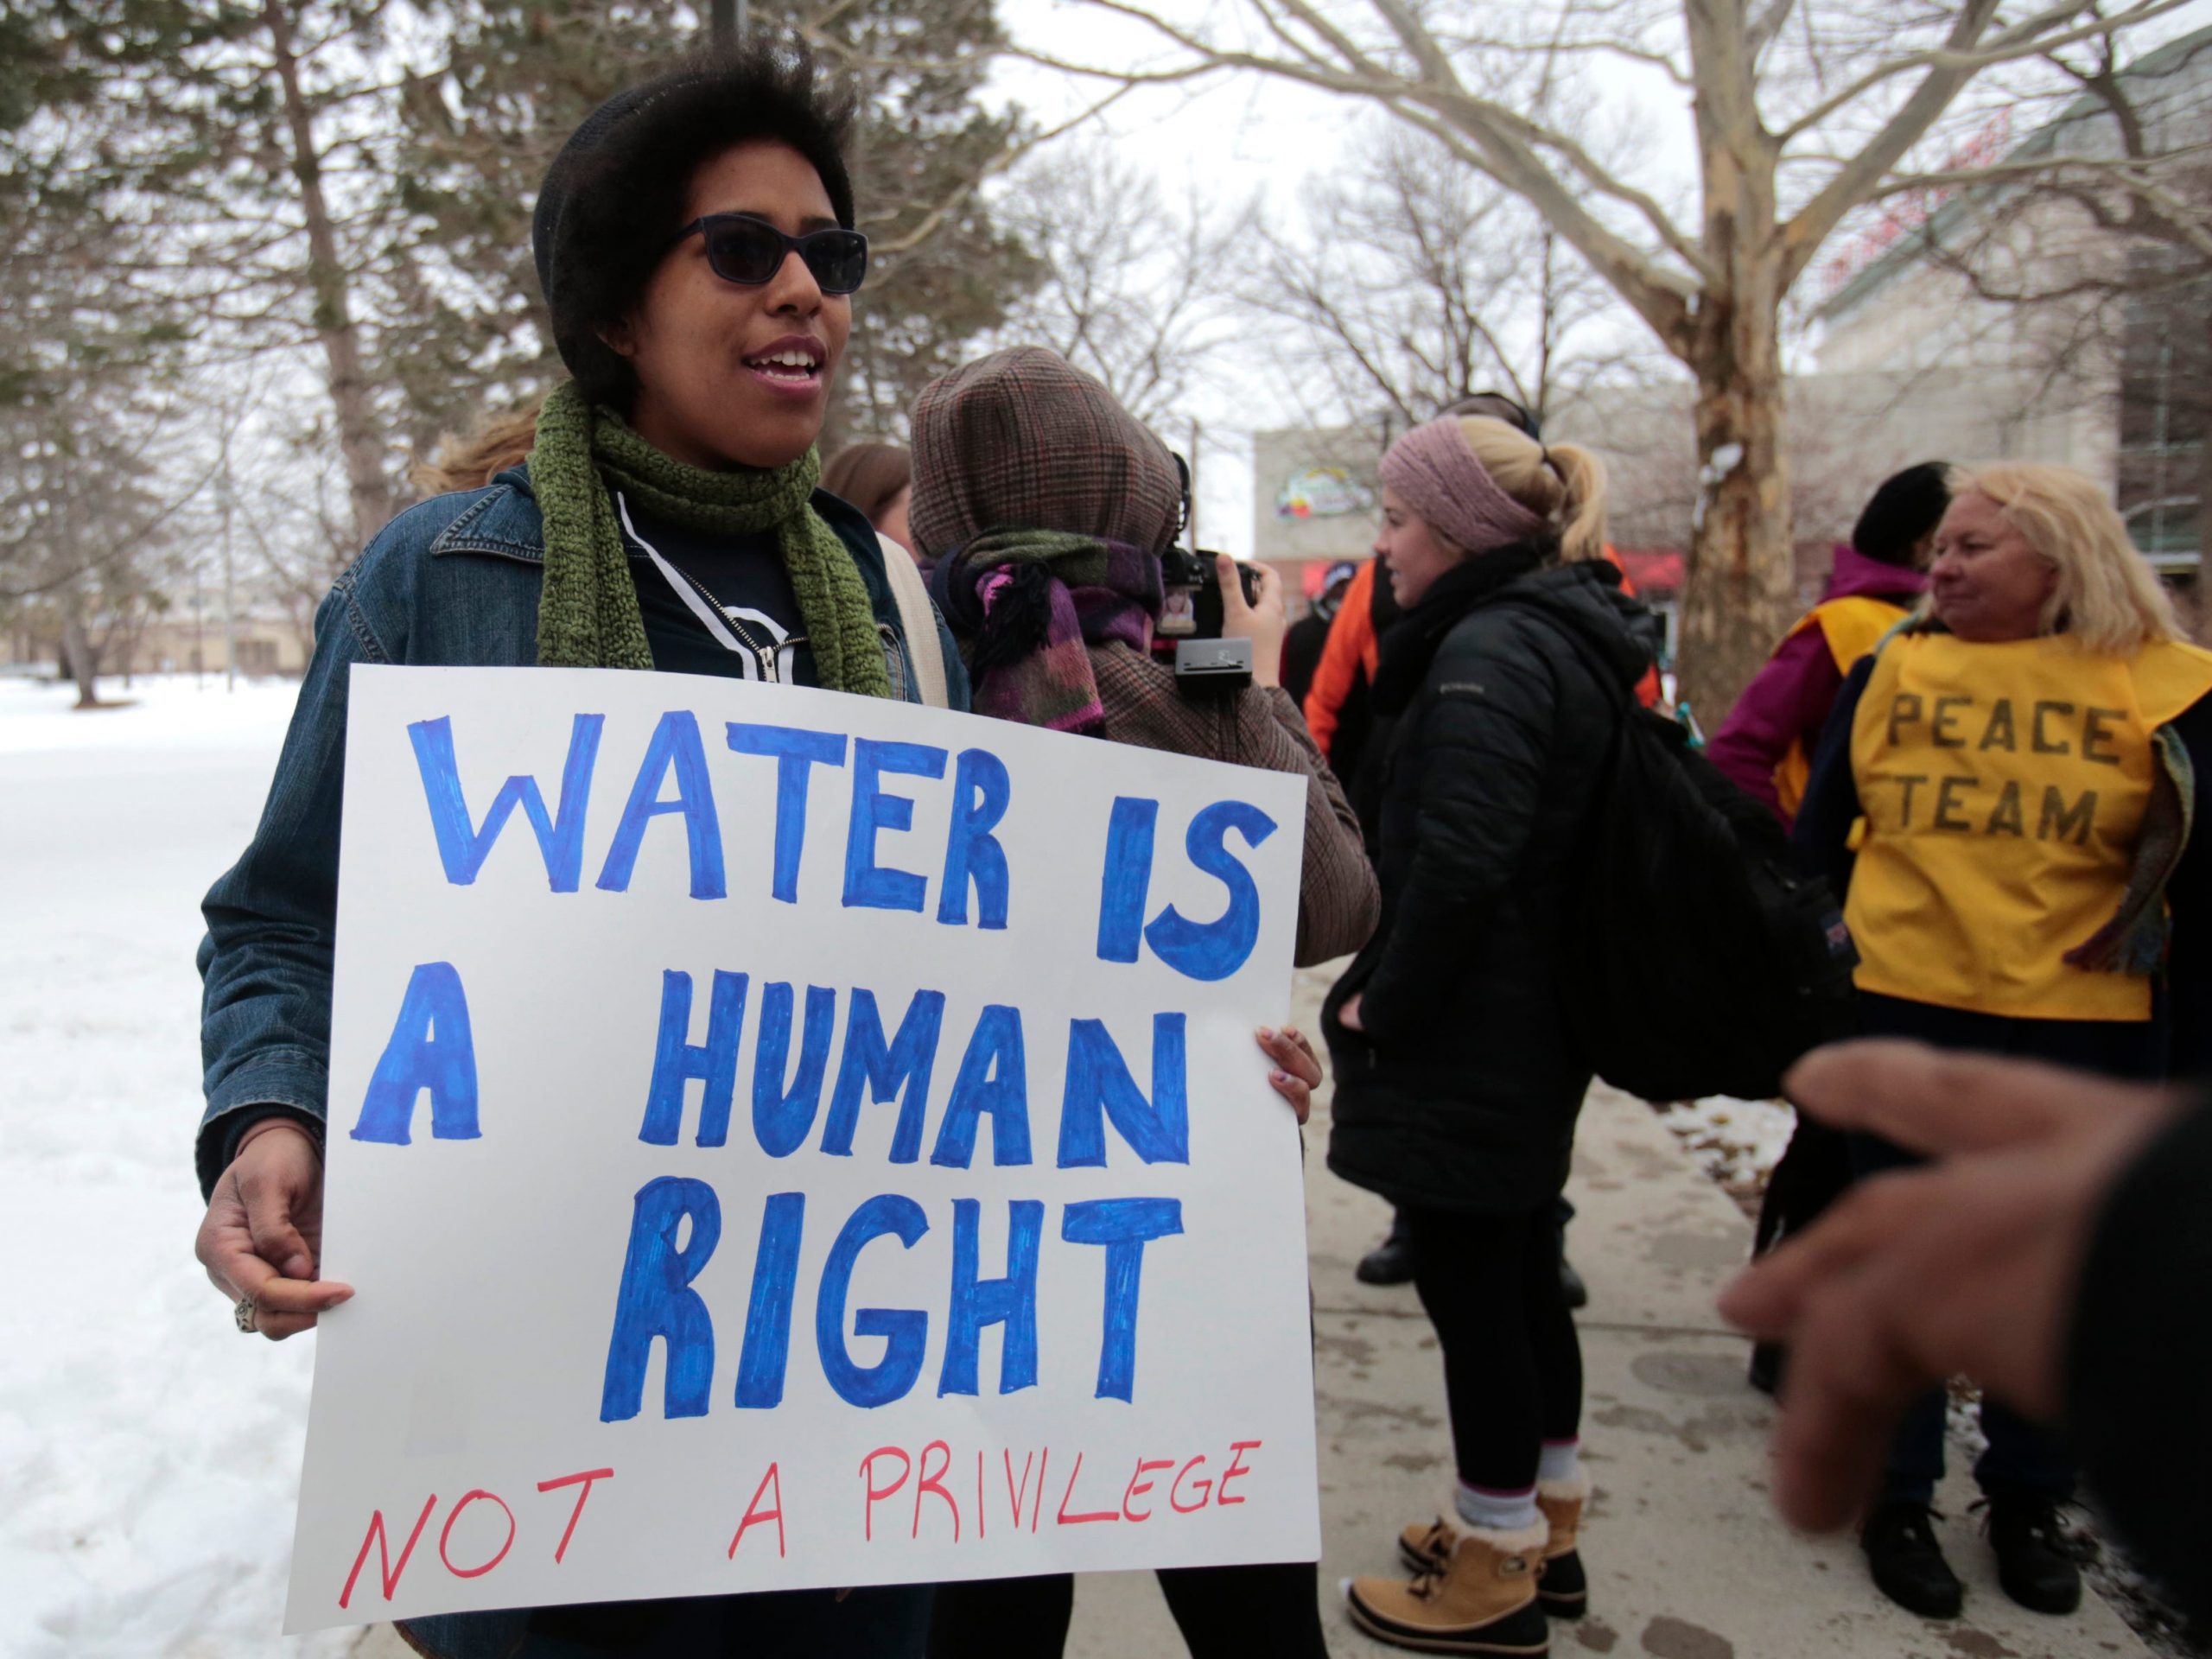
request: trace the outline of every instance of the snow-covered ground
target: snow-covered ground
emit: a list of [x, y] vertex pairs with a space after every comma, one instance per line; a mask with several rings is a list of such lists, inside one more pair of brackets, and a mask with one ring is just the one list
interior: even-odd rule
[[277, 1345], [238, 1335], [189, 1251], [200, 1210], [189, 1153], [199, 1112], [196, 948], [200, 894], [245, 845], [263, 798], [296, 689], [289, 683], [195, 684], [183, 677], [100, 687], [129, 706], [75, 714], [73, 689], [0, 679], [0, 1253], [11, 1266], [0, 1310], [0, 1654], [16, 1659], [64, 1656], [242, 1656], [345, 1653], [357, 1632], [287, 1643], [277, 1634], [313, 1355], [311, 1336]]
[[1764, 1192], [1766, 1179], [1786, 1149], [1795, 1122], [1794, 1110], [1783, 1102], [1713, 1096], [1659, 1106], [1662, 1120], [1712, 1176], [1741, 1201]]

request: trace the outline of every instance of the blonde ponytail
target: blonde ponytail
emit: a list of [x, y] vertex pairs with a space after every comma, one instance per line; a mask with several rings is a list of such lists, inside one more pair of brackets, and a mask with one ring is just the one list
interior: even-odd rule
[[1569, 563], [1592, 561], [1604, 556], [1606, 537], [1606, 476], [1602, 461], [1593, 453], [1574, 445], [1563, 444], [1551, 448], [1548, 454], [1562, 480], [1564, 487], [1560, 512], [1562, 561]]
[[1569, 443], [1548, 448], [1508, 423], [1489, 417], [1463, 416], [1459, 423], [1470, 450], [1500, 487], [1518, 504], [1543, 517], [1558, 538], [1563, 563], [1586, 562], [1602, 556], [1605, 537], [1606, 480], [1603, 463], [1594, 453]]
[[485, 416], [465, 434], [442, 434], [429, 456], [413, 460], [409, 475], [420, 498], [482, 488], [490, 484], [499, 473], [524, 461], [534, 445], [537, 416], [543, 397], [532, 397], [518, 407]]

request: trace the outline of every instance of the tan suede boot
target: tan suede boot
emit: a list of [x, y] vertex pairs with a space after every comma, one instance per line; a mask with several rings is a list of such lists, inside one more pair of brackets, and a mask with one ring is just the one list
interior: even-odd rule
[[1536, 1499], [1549, 1528], [1549, 1541], [1543, 1553], [1537, 1596], [1544, 1611], [1554, 1618], [1580, 1619], [1589, 1609], [1586, 1580], [1578, 1546], [1579, 1528], [1592, 1488], [1587, 1475], [1579, 1475], [1570, 1480], [1540, 1482]]
[[1429, 1524], [1415, 1523], [1405, 1527], [1399, 1537], [1400, 1555], [1410, 1571], [1416, 1573], [1440, 1570], [1450, 1554], [1456, 1535], [1452, 1522], [1440, 1516]]
[[1537, 1601], [1537, 1573], [1549, 1530], [1541, 1520], [1535, 1527], [1514, 1531], [1451, 1526], [1448, 1552], [1437, 1567], [1417, 1573], [1410, 1581], [1377, 1577], [1357, 1578], [1345, 1587], [1351, 1617], [1362, 1630], [1388, 1644], [1428, 1652], [1511, 1656], [1524, 1659], [1549, 1654], [1548, 1625]]

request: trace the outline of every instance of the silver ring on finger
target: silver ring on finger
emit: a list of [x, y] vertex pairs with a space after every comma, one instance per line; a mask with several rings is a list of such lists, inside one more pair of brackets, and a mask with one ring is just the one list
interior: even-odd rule
[[257, 1311], [254, 1300], [250, 1296], [239, 1299], [234, 1307], [234, 1323], [240, 1332], [249, 1334], [257, 1333]]

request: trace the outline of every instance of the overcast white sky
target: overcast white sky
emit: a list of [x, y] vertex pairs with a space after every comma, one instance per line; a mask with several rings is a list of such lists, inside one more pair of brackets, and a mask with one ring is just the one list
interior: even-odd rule
[[[1351, 113], [1344, 101], [1255, 76], [1238, 76], [1184, 87], [1140, 90], [1099, 118], [1096, 128], [1159, 181], [1164, 200], [1181, 202], [1194, 182], [1206, 198], [1225, 206], [1257, 195], [1271, 216], [1291, 213], [1300, 181], [1335, 159]], [[1295, 419], [1253, 347], [1241, 343], [1221, 354], [1211, 391], [1192, 410], [1210, 429], [1200, 454], [1198, 520], [1205, 543], [1247, 556], [1252, 546], [1249, 430]], [[1001, 0], [1001, 15], [1014, 40], [1068, 54], [1097, 52], [1101, 60], [1113, 60], [1109, 48], [1141, 49], [1126, 33], [1116, 41], [1096, 10], [1061, 0]], [[993, 78], [993, 92], [1019, 103], [1047, 128], [1074, 117], [1111, 89], [1007, 58]], [[1162, 434], [1187, 454], [1187, 433]]]

